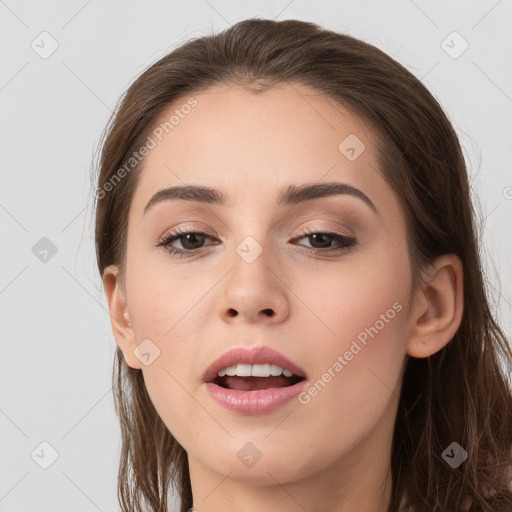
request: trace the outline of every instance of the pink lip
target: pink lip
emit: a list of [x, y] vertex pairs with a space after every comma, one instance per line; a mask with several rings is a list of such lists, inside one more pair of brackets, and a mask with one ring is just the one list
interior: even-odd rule
[[[272, 412], [299, 395], [307, 384], [305, 371], [283, 355], [270, 347], [260, 346], [251, 350], [241, 347], [232, 349], [225, 353], [213, 362], [203, 375], [206, 389], [210, 395], [218, 404], [236, 413], [248, 415], [262, 414]], [[243, 391], [223, 388], [212, 381], [217, 378], [219, 370], [237, 364], [266, 364], [264, 363], [274, 364], [290, 371], [297, 376], [304, 377], [304, 379], [290, 386], [250, 391]]]
[[216, 378], [219, 371], [224, 368], [238, 364], [266, 364], [264, 363], [274, 364], [290, 371], [294, 374], [302, 377], [306, 377], [305, 372], [283, 355], [271, 348], [266, 346], [260, 346], [250, 350], [243, 347], [234, 348], [225, 353], [213, 362], [203, 375], [203, 382], [211, 382]]
[[269, 413], [279, 408], [300, 394], [308, 383], [305, 379], [291, 386], [279, 388], [272, 388], [255, 391], [244, 391], [227, 389], [210, 382], [205, 384], [207, 390], [210, 395], [217, 403], [231, 411], [245, 415], [252, 415]]

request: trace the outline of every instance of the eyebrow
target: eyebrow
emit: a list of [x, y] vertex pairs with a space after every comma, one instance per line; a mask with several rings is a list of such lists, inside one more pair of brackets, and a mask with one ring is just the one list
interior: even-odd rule
[[[349, 195], [358, 198], [371, 208], [375, 214], [379, 215], [377, 208], [367, 195], [357, 188], [345, 183], [337, 182], [328, 182], [324, 183], [295, 185], [290, 185], [279, 193], [276, 202], [279, 205], [295, 205], [304, 202], [326, 197], [337, 195]], [[153, 207], [158, 203], [171, 200], [178, 199], [216, 205], [225, 206], [228, 204], [228, 196], [223, 192], [213, 188], [205, 186], [193, 185], [184, 185], [182, 186], [174, 186], [162, 189], [153, 195], [147, 204], [144, 209], [144, 215]]]

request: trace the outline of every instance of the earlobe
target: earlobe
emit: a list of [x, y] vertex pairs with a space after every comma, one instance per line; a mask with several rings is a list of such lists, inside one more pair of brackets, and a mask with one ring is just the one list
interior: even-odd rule
[[419, 297], [411, 313], [411, 326], [407, 344], [407, 352], [410, 356], [418, 358], [428, 357], [437, 352], [450, 342], [460, 325], [463, 313], [463, 270], [461, 261], [455, 254], [449, 254], [438, 258], [425, 275], [422, 289], [418, 291]]
[[125, 293], [118, 278], [119, 270], [117, 266], [112, 265], [105, 268], [103, 274], [102, 278], [108, 304], [112, 328], [116, 342], [123, 352], [126, 363], [133, 369], [141, 369], [141, 362], [134, 354], [134, 350], [137, 345], [135, 334], [127, 307], [127, 303]]

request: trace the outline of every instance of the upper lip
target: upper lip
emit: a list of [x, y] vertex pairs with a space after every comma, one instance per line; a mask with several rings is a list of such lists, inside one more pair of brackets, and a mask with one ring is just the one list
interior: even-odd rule
[[203, 382], [212, 382], [218, 376], [218, 372], [222, 369], [239, 364], [263, 364], [267, 363], [276, 365], [288, 370], [298, 376], [305, 378], [306, 376], [304, 370], [292, 362], [286, 357], [274, 349], [267, 346], [261, 346], [251, 349], [240, 347], [234, 348], [226, 352], [216, 359], [203, 374]]

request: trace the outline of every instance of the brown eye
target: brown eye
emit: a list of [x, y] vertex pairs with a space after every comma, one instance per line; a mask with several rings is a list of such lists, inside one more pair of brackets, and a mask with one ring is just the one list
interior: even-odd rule
[[337, 233], [326, 232], [322, 231], [310, 231], [304, 233], [302, 237], [294, 239], [297, 240], [301, 240], [305, 238], [310, 241], [309, 249], [308, 250], [316, 254], [326, 254], [339, 253], [347, 251], [353, 246], [357, 244], [357, 240], [353, 237], [351, 237]]
[[[310, 246], [312, 251], [318, 253], [323, 253], [335, 251], [342, 251], [346, 250], [357, 243], [356, 239], [354, 237], [350, 237], [336, 233], [328, 232], [309, 232], [304, 234], [304, 236], [296, 239], [297, 240], [306, 239], [310, 239]], [[337, 247], [333, 247], [333, 243], [337, 244]]]
[[180, 240], [183, 248], [187, 250], [192, 250], [200, 248], [203, 243], [207, 237], [202, 234], [198, 233], [189, 233], [176, 238], [176, 240]]
[[[183, 257], [188, 252], [192, 253], [202, 248], [206, 239], [211, 238], [205, 233], [194, 231], [185, 231], [177, 230], [170, 233], [163, 238], [156, 246], [162, 246], [165, 250], [171, 254], [179, 254]], [[181, 244], [182, 249], [173, 245], [177, 241]]]

